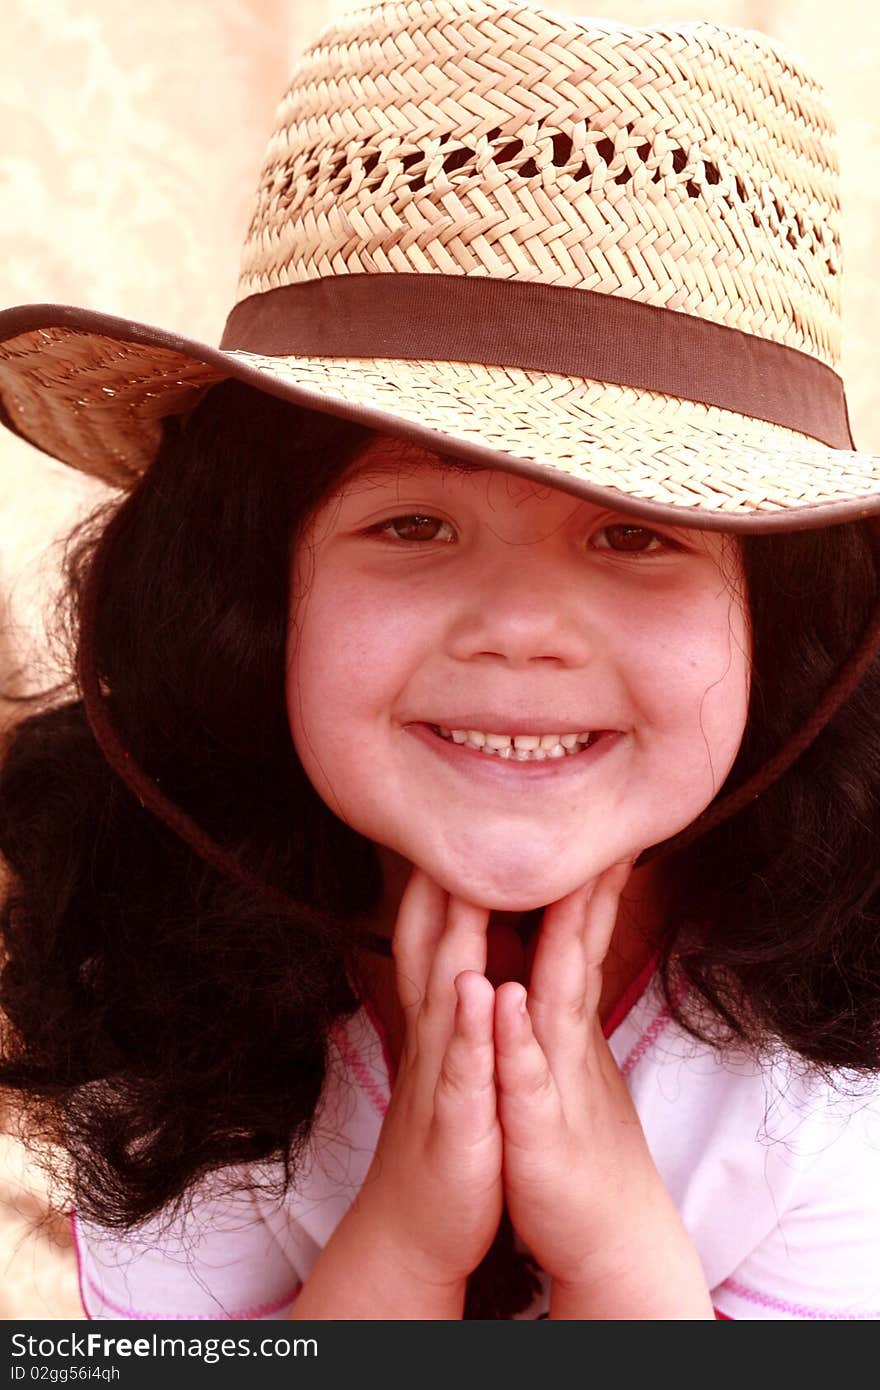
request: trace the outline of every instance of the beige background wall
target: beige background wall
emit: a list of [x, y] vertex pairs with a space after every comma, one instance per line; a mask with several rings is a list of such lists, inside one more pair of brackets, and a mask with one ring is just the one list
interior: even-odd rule
[[[0, 307], [37, 300], [73, 303], [147, 321], [215, 342], [233, 299], [239, 249], [266, 137], [295, 52], [332, 16], [350, 7], [336, 0], [62, 0], [4, 0], [0, 9]], [[638, 23], [698, 17], [763, 29], [798, 51], [829, 89], [839, 124], [844, 208], [844, 369], [857, 445], [880, 451], [880, 401], [875, 390], [874, 330], [880, 318], [880, 285], [873, 269], [874, 230], [880, 220], [880, 12], [874, 0], [594, 0], [558, 1], [547, 8]], [[50, 543], [105, 492], [100, 485], [73, 473], [4, 433], [0, 440], [0, 677], [23, 690], [39, 683], [40, 615], [52, 591], [56, 565]], [[41, 1226], [43, 1191], [16, 1143], [0, 1140], [0, 1318], [81, 1318], [68, 1233], [64, 1222]]]

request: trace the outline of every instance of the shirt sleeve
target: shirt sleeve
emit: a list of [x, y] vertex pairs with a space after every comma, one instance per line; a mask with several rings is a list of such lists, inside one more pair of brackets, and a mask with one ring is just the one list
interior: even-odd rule
[[213, 1174], [187, 1198], [178, 1215], [159, 1214], [131, 1232], [119, 1232], [91, 1224], [73, 1212], [71, 1218], [78, 1267], [80, 1294], [86, 1317], [93, 1320], [271, 1320], [288, 1318], [302, 1282], [262, 1215], [248, 1182], [248, 1169], [236, 1168]]
[[832, 1097], [821, 1109], [814, 1110], [810, 1122], [766, 1150], [768, 1172], [775, 1163], [798, 1171], [785, 1206], [765, 1238], [711, 1294], [717, 1312], [736, 1320], [880, 1320], [880, 1105], [876, 1096]]

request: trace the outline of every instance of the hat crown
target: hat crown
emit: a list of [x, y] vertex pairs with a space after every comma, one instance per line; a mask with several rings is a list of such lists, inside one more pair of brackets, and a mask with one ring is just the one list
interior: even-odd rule
[[560, 14], [505, 0], [395, 0], [352, 11], [324, 30], [302, 55], [277, 112], [243, 254], [238, 298], [320, 277], [394, 272], [494, 277], [592, 290], [692, 315], [793, 347], [836, 369], [840, 350], [840, 216], [834, 131], [823, 90], [796, 61], [764, 34], [699, 22], [641, 28]]

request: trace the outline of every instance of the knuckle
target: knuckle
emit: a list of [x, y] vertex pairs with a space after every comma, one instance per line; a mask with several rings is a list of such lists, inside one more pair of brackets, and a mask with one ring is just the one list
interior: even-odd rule
[[563, 1004], [561, 1011], [562, 1022], [572, 1026], [581, 1027], [586, 1024], [588, 1015], [585, 995], [581, 994], [577, 996], [566, 999]]
[[554, 1091], [554, 1082], [550, 1071], [546, 1064], [542, 1064], [532, 1071], [526, 1078], [524, 1087], [530, 1094], [534, 1098], [540, 1102], [551, 1097]]
[[461, 1098], [468, 1089], [467, 1079], [461, 1067], [447, 1056], [441, 1065], [438, 1080], [438, 1089], [441, 1094], [449, 1098]]
[[451, 1044], [442, 1061], [438, 1077], [438, 1089], [440, 1093], [451, 1098], [471, 1097], [487, 1090], [492, 1083], [491, 1077], [483, 1074], [484, 1069], [474, 1064], [473, 1050], [469, 1050], [463, 1055], [461, 1049]]

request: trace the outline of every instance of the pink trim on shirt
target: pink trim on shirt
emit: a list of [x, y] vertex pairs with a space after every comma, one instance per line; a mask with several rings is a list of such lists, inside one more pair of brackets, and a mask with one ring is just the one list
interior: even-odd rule
[[656, 1041], [671, 1021], [671, 1016], [667, 1008], [663, 1006], [638, 1040], [622, 1063], [620, 1069], [623, 1076], [627, 1076]]
[[109, 1298], [92, 1279], [88, 1277], [87, 1282], [90, 1290], [99, 1297], [108, 1309], [122, 1317], [133, 1320], [157, 1320], [162, 1321], [183, 1320], [187, 1321], [204, 1320], [253, 1320], [281, 1310], [290, 1304], [303, 1287], [301, 1282], [289, 1293], [276, 1300], [257, 1307], [228, 1313], [194, 1314], [183, 1314], [142, 1312], [133, 1308], [118, 1304]]
[[371, 1000], [366, 999], [364, 1005], [367, 1014], [382, 1043], [383, 1057], [386, 1066], [388, 1089], [390, 1095], [396, 1076], [396, 1071], [389, 1042], [384, 1025], [375, 1009]]
[[376, 1084], [367, 1065], [351, 1042], [342, 1022], [336, 1022], [330, 1030], [341, 1057], [373, 1104], [380, 1117], [384, 1117], [388, 1102], [380, 1089]]
[[603, 1034], [606, 1039], [610, 1038], [645, 992], [654, 974], [659, 956], [655, 953], [617, 1001], [603, 1027]]
[[791, 1316], [809, 1319], [826, 1320], [871, 1320], [880, 1319], [880, 1312], [864, 1312], [858, 1313], [833, 1312], [799, 1304], [795, 1304], [750, 1288], [733, 1279], [728, 1279], [721, 1286], [737, 1297]]
[[[622, 1075], [627, 1076], [657, 1040], [672, 1020], [669, 1009], [664, 1005], [659, 1010], [624, 1060], [620, 1068]], [[687, 984], [680, 978], [673, 986], [673, 998], [676, 1005], [680, 1003], [687, 992]]]

